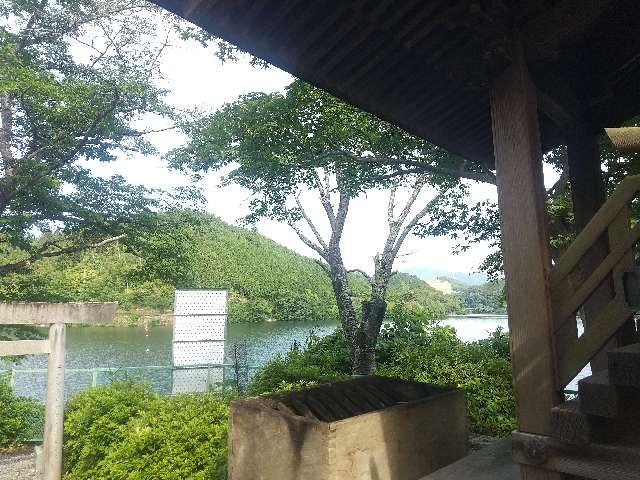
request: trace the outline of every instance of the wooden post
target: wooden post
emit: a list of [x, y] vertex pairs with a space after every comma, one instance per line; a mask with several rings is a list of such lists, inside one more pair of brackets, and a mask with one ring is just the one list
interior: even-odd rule
[[[518, 426], [520, 431], [544, 435], [551, 433], [551, 409], [560, 402], [554, 386], [555, 364], [552, 342], [552, 317], [548, 278], [551, 265], [548, 240], [540, 139], [538, 122], [536, 94], [527, 69], [521, 44], [515, 48], [513, 63], [491, 81], [491, 111], [504, 262], [511, 343], [511, 357], [518, 407]], [[561, 479], [562, 475], [523, 465], [520, 471], [523, 479]]]
[[60, 480], [62, 476], [63, 423], [64, 417], [64, 379], [66, 326], [62, 323], [55, 323], [50, 326], [49, 334], [50, 350], [48, 366], [47, 397], [43, 452], [44, 458], [44, 480]]

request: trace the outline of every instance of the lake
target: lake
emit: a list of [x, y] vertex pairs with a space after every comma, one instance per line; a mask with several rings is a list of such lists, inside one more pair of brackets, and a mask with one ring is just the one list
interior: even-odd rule
[[[112, 378], [143, 376], [152, 382], [156, 389], [168, 393], [171, 383], [171, 347], [172, 327], [151, 327], [147, 333], [143, 328], [127, 327], [71, 327], [67, 331], [66, 365], [67, 369], [66, 390], [67, 395], [73, 392], [93, 385], [106, 383]], [[260, 366], [279, 353], [287, 353], [295, 343], [303, 346], [311, 334], [322, 336], [329, 334], [338, 326], [334, 323], [294, 322], [266, 322], [262, 323], [230, 324], [227, 331], [226, 363], [232, 363], [235, 344], [245, 365]], [[14, 367], [17, 371], [14, 382], [17, 393], [34, 398], [44, 399], [46, 383], [46, 356], [30, 356], [23, 359], [19, 365], [0, 364], [0, 371]], [[466, 341], [471, 341], [484, 338], [498, 327], [507, 328], [507, 316], [478, 315], [450, 316], [441, 323], [455, 328], [460, 338]]]

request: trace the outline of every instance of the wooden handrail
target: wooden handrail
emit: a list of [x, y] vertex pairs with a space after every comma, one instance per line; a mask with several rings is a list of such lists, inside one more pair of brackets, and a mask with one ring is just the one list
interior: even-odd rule
[[[626, 304], [619, 274], [633, 263], [630, 253], [633, 247], [640, 239], [640, 224], [629, 229], [629, 213], [628, 205], [640, 191], [640, 176], [631, 176], [624, 179], [615, 191], [599, 210], [552, 269], [550, 276], [550, 286], [552, 294], [553, 336], [556, 361], [556, 382], [558, 389], [562, 389], [589, 361], [607, 342], [633, 313]], [[597, 313], [580, 338], [566, 332], [575, 331], [576, 312], [612, 273], [614, 281], [614, 293], [612, 299]], [[573, 288], [570, 281], [570, 274], [580, 265], [583, 258], [606, 233], [609, 237], [610, 251], [586, 278]]]
[[626, 177], [602, 206], [576, 238], [570, 246], [564, 253], [552, 269], [550, 277], [551, 288], [558, 285], [578, 264], [581, 259], [592, 247], [603, 234], [611, 223], [617, 216], [620, 211], [640, 190], [640, 175]]

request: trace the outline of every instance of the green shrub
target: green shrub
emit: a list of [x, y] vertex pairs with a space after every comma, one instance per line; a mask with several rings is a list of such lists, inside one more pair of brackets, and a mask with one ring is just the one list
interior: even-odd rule
[[0, 374], [0, 448], [15, 446], [25, 442], [31, 440], [41, 437], [42, 433], [41, 429], [44, 421], [44, 409], [43, 405], [34, 400], [22, 397], [16, 396], [11, 388], [8, 374]]
[[[397, 316], [395, 322], [383, 330], [378, 341], [377, 352], [377, 374], [417, 381], [455, 386], [464, 390], [467, 398], [471, 430], [477, 433], [498, 436], [508, 435], [515, 426], [515, 402], [509, 357], [508, 335], [499, 329], [488, 338], [480, 341], [467, 343], [460, 340], [453, 329], [419, 321], [414, 316]], [[317, 383], [348, 377], [350, 373], [349, 353], [344, 336], [338, 331], [322, 339], [311, 337], [305, 349], [295, 348], [285, 356], [278, 356], [257, 372], [249, 386], [248, 393], [256, 395], [291, 388], [300, 388]]]
[[405, 326], [398, 331], [385, 332], [380, 351], [378, 374], [436, 384], [451, 385], [463, 389], [467, 398], [470, 427], [475, 433], [498, 436], [507, 436], [515, 427], [515, 397], [513, 389], [510, 363], [503, 347], [508, 338], [500, 331], [493, 334], [489, 339], [478, 342], [466, 343], [458, 339], [454, 329], [450, 327], [433, 326], [421, 329], [411, 329], [411, 335]]
[[311, 335], [304, 350], [296, 346], [286, 355], [278, 355], [256, 373], [248, 387], [248, 394], [257, 395], [288, 389], [285, 387], [298, 388], [303, 388], [310, 385], [348, 377], [351, 373], [349, 352], [343, 332], [338, 329], [333, 333], [322, 338]]
[[169, 396], [163, 396], [151, 392], [147, 386], [127, 381], [117, 381], [108, 386], [87, 390], [77, 395], [69, 402], [65, 423], [65, 480], [161, 479], [174, 480], [182, 479], [213, 480], [226, 479], [226, 457], [228, 400], [215, 393]]

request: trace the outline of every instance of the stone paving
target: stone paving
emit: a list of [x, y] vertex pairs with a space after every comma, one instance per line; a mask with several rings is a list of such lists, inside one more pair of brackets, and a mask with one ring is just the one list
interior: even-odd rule
[[33, 480], [37, 478], [36, 469], [36, 455], [33, 447], [20, 448], [20, 449], [5, 451], [0, 451], [0, 480]]

